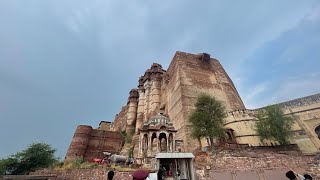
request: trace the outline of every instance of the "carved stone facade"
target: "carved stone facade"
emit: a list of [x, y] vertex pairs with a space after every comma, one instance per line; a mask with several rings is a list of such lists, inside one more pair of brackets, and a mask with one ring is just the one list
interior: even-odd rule
[[138, 130], [139, 140], [139, 144], [138, 148], [139, 148], [138, 158], [143, 159], [141, 160], [147, 159], [151, 159], [155, 157], [159, 152], [176, 152], [175, 139], [175, 135], [176, 131], [173, 126], [172, 122], [166, 117], [158, 113], [157, 115], [153, 117], [148, 121], [143, 124]]

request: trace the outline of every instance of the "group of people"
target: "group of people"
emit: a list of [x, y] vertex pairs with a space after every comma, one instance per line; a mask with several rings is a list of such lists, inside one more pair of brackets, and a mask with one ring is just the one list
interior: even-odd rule
[[[147, 176], [149, 176], [149, 172], [148, 172], [144, 170], [138, 170], [136, 171], [132, 174], [133, 180], [152, 180]], [[115, 174], [115, 169], [111, 170], [110, 170], [107, 175], [107, 180], [113, 180], [113, 178]]]
[[[290, 170], [286, 173], [286, 177], [290, 180], [311, 180], [313, 179], [311, 175], [307, 174], [301, 175]], [[164, 180], [166, 176], [167, 171], [166, 170], [161, 164], [157, 174], [157, 179], [160, 180]], [[138, 178], [133, 175], [133, 180], [150, 180], [147, 173], [146, 174], [144, 178], [143, 176]], [[110, 170], [107, 175], [108, 176], [108, 180], [113, 180], [114, 174], [115, 174], [114, 169], [112, 170]]]
[[178, 169], [176, 170], [178, 171], [173, 174], [172, 170], [168, 169], [170, 170], [165, 170], [167, 169], [163, 166], [161, 164], [157, 174], [157, 179], [160, 180], [164, 180], [166, 176], [170, 176], [170, 177], [174, 176], [175, 178], [175, 180], [180, 180], [180, 170]]
[[[160, 167], [157, 173], [154, 173], [155, 176], [153, 178], [153, 173], [149, 174], [147, 171], [143, 172], [145, 170], [138, 170], [132, 174], [133, 180], [152, 180], [157, 178], [159, 180], [164, 180], [167, 174], [167, 171], [164, 166], [160, 165]], [[111, 170], [107, 173], [108, 180], [113, 180], [113, 178], [115, 174], [115, 169]], [[179, 170], [177, 176], [179, 177], [180, 175]], [[137, 171], [141, 171], [142, 172], [137, 172]]]
[[307, 174], [301, 175], [290, 170], [290, 172], [289, 170], [286, 174], [286, 177], [290, 179], [291, 180], [311, 180], [313, 179], [311, 175]]

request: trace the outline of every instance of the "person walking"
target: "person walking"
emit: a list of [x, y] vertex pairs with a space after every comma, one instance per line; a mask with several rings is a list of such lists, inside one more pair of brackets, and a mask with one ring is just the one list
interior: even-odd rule
[[165, 167], [163, 166], [162, 165], [163, 171], [163, 180], [165, 179], [167, 175], [167, 171]]
[[164, 172], [162, 166], [161, 164], [157, 174], [158, 180], [163, 180], [163, 176]]

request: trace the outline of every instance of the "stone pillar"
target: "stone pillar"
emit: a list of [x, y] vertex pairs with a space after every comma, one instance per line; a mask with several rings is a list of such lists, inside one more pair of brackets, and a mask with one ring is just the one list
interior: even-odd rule
[[175, 134], [173, 134], [173, 147], [172, 152], [175, 152], [176, 150], [175, 145], [176, 147], [175, 142]]
[[180, 174], [180, 178], [182, 179], [186, 179], [187, 178], [186, 167], [186, 162], [185, 164], [186, 159], [179, 159], [178, 161], [181, 173]]
[[152, 80], [151, 91], [151, 112], [152, 116], [157, 114], [159, 110], [160, 106], [160, 100], [161, 86], [161, 82], [159, 78], [157, 77], [156, 77]]
[[142, 153], [142, 136], [140, 133], [139, 138], [139, 147], [138, 156], [141, 157]]
[[152, 148], [151, 150], [152, 146], [151, 141], [151, 137], [149, 133], [148, 138], [148, 145], [147, 154], [150, 158], [152, 150]]
[[157, 152], [160, 152], [159, 146], [160, 147], [159, 133], [156, 133], [156, 137], [157, 147]]
[[144, 102], [144, 121], [148, 121], [149, 117], [150, 109], [150, 100], [151, 102], [150, 96], [151, 92], [150, 94], [151, 90], [151, 82], [148, 80], [144, 82], [145, 95]]
[[144, 143], [144, 151], [148, 153], [148, 135], [147, 138], [146, 137], [145, 139], [143, 135]]
[[138, 104], [137, 115], [136, 128], [136, 132], [138, 132], [138, 130], [142, 125], [144, 121], [144, 111], [145, 95], [145, 90], [143, 84], [143, 77], [140, 77], [139, 82], [138, 90], [139, 96]]
[[127, 120], [127, 126], [126, 130], [127, 134], [132, 134], [135, 128], [136, 117], [137, 113], [137, 109], [138, 105], [137, 105], [139, 94], [137, 89], [132, 89], [129, 96], [127, 105], [130, 107], [128, 107]]
[[193, 163], [193, 159], [190, 159], [188, 160], [190, 164], [189, 168], [190, 166], [190, 173], [191, 179], [195, 179], [194, 170], [193, 166], [194, 168]]
[[161, 87], [161, 83], [163, 71], [161, 65], [156, 63], [154, 63], [151, 67], [151, 74], [150, 78], [152, 83], [151, 84], [151, 115], [155, 115], [158, 113], [160, 106]]
[[169, 150], [171, 152], [173, 152], [173, 137], [172, 135], [171, 137], [169, 133]]
[[169, 152], [169, 138], [168, 134], [166, 134], [167, 140], [167, 152]]

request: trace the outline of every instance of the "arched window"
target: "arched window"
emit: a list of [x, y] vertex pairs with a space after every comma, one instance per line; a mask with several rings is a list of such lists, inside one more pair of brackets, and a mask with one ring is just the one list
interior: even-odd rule
[[158, 151], [157, 146], [158, 141], [157, 138], [156, 133], [153, 133], [151, 139], [151, 148], [152, 152], [157, 152]]
[[171, 132], [169, 135], [169, 142], [168, 140], [169, 144], [169, 150], [167, 151], [172, 152], [173, 152], [173, 135]]
[[144, 134], [143, 139], [143, 144], [142, 149], [144, 153], [146, 153], [148, 148], [148, 138], [147, 134]]
[[162, 152], [166, 152], [167, 150], [167, 138], [165, 133], [160, 133], [159, 137], [160, 145], [160, 151]]

